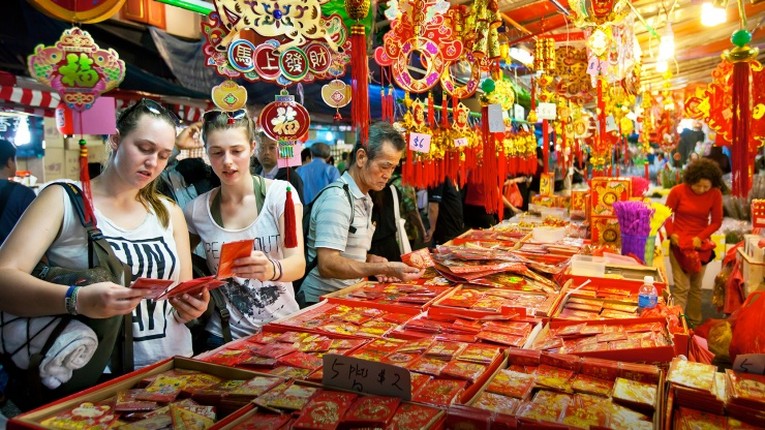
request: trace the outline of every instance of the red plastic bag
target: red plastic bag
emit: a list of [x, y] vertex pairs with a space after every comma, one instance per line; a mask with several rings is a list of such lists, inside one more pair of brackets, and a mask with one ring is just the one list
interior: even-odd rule
[[732, 325], [732, 337], [729, 349], [731, 360], [734, 360], [738, 354], [758, 353], [765, 353], [765, 323], [765, 292], [761, 291], [757, 291], [750, 294], [735, 316], [735, 321]]

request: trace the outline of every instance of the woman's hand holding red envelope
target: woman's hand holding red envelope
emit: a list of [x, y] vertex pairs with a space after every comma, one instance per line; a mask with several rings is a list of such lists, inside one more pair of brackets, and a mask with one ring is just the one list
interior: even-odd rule
[[261, 251], [252, 251], [249, 257], [239, 258], [234, 261], [233, 271], [237, 277], [245, 278], [256, 279], [262, 282], [274, 279], [277, 274], [276, 264]]
[[208, 306], [210, 294], [207, 288], [204, 288], [197, 293], [185, 293], [178, 296], [169, 298], [170, 303], [176, 311], [176, 318], [184, 324], [199, 317], [204, 313]]

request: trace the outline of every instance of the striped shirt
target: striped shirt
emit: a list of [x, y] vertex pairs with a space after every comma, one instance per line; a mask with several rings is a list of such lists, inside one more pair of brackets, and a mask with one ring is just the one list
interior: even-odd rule
[[[369, 194], [363, 194], [347, 171], [342, 177], [331, 185], [340, 185], [324, 192], [314, 203], [311, 212], [310, 226], [307, 241], [309, 262], [316, 258], [318, 248], [326, 248], [339, 250], [342, 256], [356, 261], [365, 262], [374, 231], [371, 219], [373, 202]], [[341, 289], [359, 282], [362, 279], [346, 279], [322, 278], [319, 274], [318, 266], [307, 275], [302, 287], [307, 304], [319, 301], [319, 296]], [[347, 183], [352, 194], [354, 205], [354, 221], [353, 225], [356, 229], [355, 233], [349, 232], [350, 212], [347, 195], [342, 187], [343, 183]]]

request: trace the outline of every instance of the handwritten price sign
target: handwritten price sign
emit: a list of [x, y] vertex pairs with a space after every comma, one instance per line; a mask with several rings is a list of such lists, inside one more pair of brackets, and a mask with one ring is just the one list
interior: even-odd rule
[[425, 153], [429, 153], [430, 149], [430, 145], [432, 136], [430, 134], [418, 133], [410, 133], [409, 138], [409, 149], [416, 152]]
[[461, 137], [462, 138], [458, 138], [454, 139], [454, 146], [458, 148], [460, 147], [467, 146], [469, 142], [467, 138]]
[[733, 364], [733, 370], [743, 372], [763, 375], [765, 372], [765, 354], [738, 354]]
[[323, 357], [323, 385], [370, 394], [397, 397], [403, 400], [411, 400], [411, 380], [409, 370], [396, 366], [333, 354], [328, 354]]

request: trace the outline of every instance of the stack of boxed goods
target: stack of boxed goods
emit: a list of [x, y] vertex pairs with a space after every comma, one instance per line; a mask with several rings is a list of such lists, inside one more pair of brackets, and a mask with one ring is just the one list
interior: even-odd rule
[[765, 422], [765, 376], [746, 373], [726, 369], [724, 373], [718, 372], [716, 366], [688, 361], [677, 357], [670, 365], [667, 379], [669, 383], [667, 408], [665, 424], [667, 428], [688, 429], [696, 428], [715, 429], [738, 429], [743, 430], [764, 428]]
[[446, 428], [573, 428], [650, 429], [658, 428], [662, 416], [663, 398], [663, 372], [656, 366], [544, 353], [524, 350], [508, 350], [508, 359], [506, 365], [495, 373], [477, 396], [463, 406], [454, 405], [447, 410]]
[[592, 179], [591, 184], [590, 197], [591, 201], [590, 220], [591, 236], [593, 243], [597, 243], [611, 245], [617, 249], [621, 249], [620, 231], [618, 222], [613, 208], [613, 204], [618, 201], [626, 201], [630, 199], [632, 192], [632, 181], [628, 178], [597, 177]]
[[589, 190], [572, 190], [570, 200], [569, 213], [571, 220], [584, 220], [589, 219], [589, 209], [591, 203], [589, 199]]

